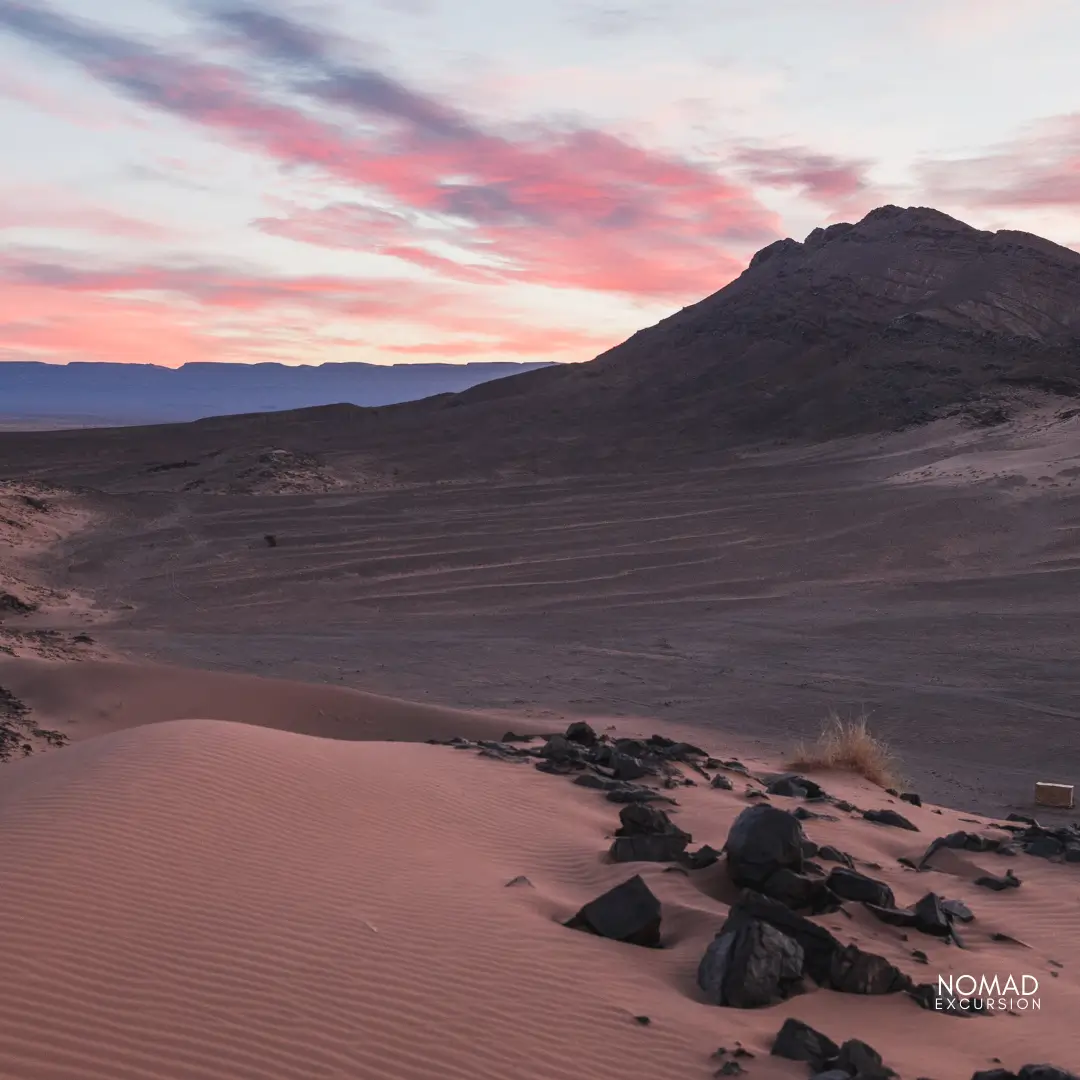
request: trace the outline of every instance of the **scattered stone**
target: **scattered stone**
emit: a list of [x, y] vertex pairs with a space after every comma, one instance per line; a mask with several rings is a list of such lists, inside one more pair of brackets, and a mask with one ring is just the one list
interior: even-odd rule
[[840, 863], [850, 868], [854, 868], [854, 861], [851, 856], [835, 847], [828, 845], [821, 846], [817, 853], [818, 857], [825, 860]]
[[628, 784], [624, 784], [619, 787], [608, 790], [606, 794], [607, 801], [623, 804], [630, 803], [663, 802], [673, 805], [677, 804], [674, 799], [648, 787]]
[[587, 722], [574, 722], [569, 725], [563, 738], [580, 745], [591, 747], [596, 746], [599, 740], [597, 733]]
[[525, 875], [518, 875], [506, 883], [506, 887], [522, 885], [532, 886], [531, 882]]
[[711, 787], [726, 790], [733, 790], [733, 785], [732, 781], [722, 774], [717, 774], [712, 777], [710, 784]]
[[974, 920], [975, 916], [968, 906], [961, 901], [953, 899], [944, 899], [941, 906], [951, 921], [958, 921], [964, 923], [968, 923]]
[[899, 927], [912, 928], [918, 924], [914, 912], [904, 909], [899, 909], [893, 906], [881, 906], [870, 903], [863, 905], [877, 918], [884, 923]]
[[838, 809], [845, 812], [855, 812], [858, 808], [853, 804], [845, 800], [836, 800], [833, 805]]
[[836, 951], [832, 958], [828, 982], [829, 987], [841, 992], [869, 995], [881, 995], [899, 992], [911, 987], [911, 980], [883, 957], [864, 952], [855, 945], [851, 944]]
[[974, 884], [995, 891], [1001, 891], [1021, 886], [1022, 880], [1014, 875], [1011, 870], [1006, 870], [1005, 876], [1000, 877], [989, 875], [981, 876], [975, 879]]
[[885, 1066], [880, 1055], [869, 1045], [857, 1039], [852, 1039], [844, 1042], [840, 1048], [836, 1063], [837, 1069], [858, 1080], [890, 1080], [897, 1075], [893, 1070]]
[[677, 861], [684, 853], [687, 842], [685, 838], [673, 835], [633, 835], [615, 838], [609, 850], [609, 857], [614, 863], [646, 862], [668, 863]]
[[840, 1047], [827, 1036], [795, 1018], [787, 1018], [776, 1037], [770, 1052], [774, 1056], [796, 1061], [806, 1062], [816, 1071], [825, 1068], [836, 1059], [840, 1051]]
[[902, 856], [897, 858], [898, 864], [906, 868], [914, 870], [918, 870], [917, 864], [912, 859]]
[[683, 866], [691, 870], [700, 870], [713, 865], [718, 862], [720, 854], [717, 850], [706, 844], [694, 852], [684, 852], [680, 859]]
[[1064, 843], [1054, 835], [1041, 835], [1032, 838], [1024, 843], [1023, 850], [1028, 854], [1036, 857], [1051, 858], [1064, 853]]
[[38, 605], [31, 601], [25, 601], [12, 593], [0, 592], [0, 615], [7, 613], [22, 615], [27, 615], [38, 609]]
[[899, 798], [904, 801], [917, 807], [921, 807], [923, 803], [921, 798], [918, 794], [911, 792], [904, 792], [899, 795]]
[[990, 935], [992, 941], [1019, 945], [1026, 948], [1032, 948], [1032, 946], [1010, 935], [1000, 932], [995, 932]]
[[915, 949], [917, 950], [912, 950], [911, 956], [917, 963], [928, 964], [929, 960], [927, 955], [924, 951]]
[[651, 1018], [645, 1015], [640, 1015], [633, 1018], [637, 1023], [643, 1026], [647, 1026], [651, 1024]]
[[620, 942], [648, 947], [659, 947], [660, 941], [661, 907], [659, 901], [638, 874], [581, 907], [576, 915], [564, 925], [572, 929], [578, 929]]
[[880, 810], [871, 810], [863, 812], [863, 819], [884, 825], [896, 827], [912, 831], [921, 831], [914, 824], [894, 810], [884, 809]]
[[732, 759], [724, 761], [720, 761], [712, 767], [717, 768], [721, 768], [746, 775], [749, 775], [749, 769], [743, 764], [736, 759]]
[[802, 870], [804, 834], [798, 820], [789, 812], [767, 805], [761, 805], [744, 809], [733, 822], [725, 846], [729, 874], [735, 884], [747, 887], [759, 888], [777, 869], [788, 869], [797, 873]]
[[505, 743], [522, 742], [528, 742], [541, 737], [535, 734], [518, 734], [512, 731], [508, 731], [502, 735], [501, 741]]
[[951, 931], [951, 923], [943, 908], [941, 898], [936, 894], [930, 891], [914, 905], [915, 926], [918, 930], [929, 935], [941, 937], [948, 937]]
[[842, 899], [873, 904], [882, 907], [891, 908], [895, 906], [894, 894], [888, 885], [846, 867], [837, 867], [830, 872], [826, 884], [834, 893]]
[[278, 541], [276, 536], [272, 534], [266, 534], [263, 539], [266, 545], [271, 548], [276, 548], [278, 545]]
[[624, 806], [619, 815], [621, 825], [615, 832], [616, 836], [670, 835], [680, 837], [688, 844], [692, 839], [692, 835], [676, 825], [665, 811], [641, 804]]
[[823, 789], [814, 781], [796, 774], [785, 774], [771, 778], [766, 787], [767, 794], [788, 797], [809, 798], [820, 799], [826, 797]]
[[753, 788], [748, 786], [745, 792], [745, 797], [748, 799], [758, 799], [769, 801], [768, 795], [762, 790]]
[[798, 806], [793, 811], [794, 816], [801, 821], [808, 820], [836, 821], [840, 819], [833, 815], [812, 811], [804, 806]]
[[722, 931], [736, 929], [745, 922], [764, 921], [797, 942], [803, 949], [806, 973], [821, 986], [827, 985], [833, 955], [839, 947], [839, 942], [827, 929], [796, 913], [781, 902], [751, 890], [744, 890], [731, 908]]
[[574, 777], [573, 784], [592, 789], [607, 791], [624, 789], [625, 785], [620, 781], [590, 773], [582, 773]]
[[717, 1077], [742, 1075], [745, 1071], [739, 1062], [734, 1059], [723, 1064], [713, 1075]]
[[805, 959], [802, 947], [795, 940], [761, 920], [750, 919], [731, 925], [731, 918], [709, 945], [699, 965], [697, 982], [709, 1002], [716, 1005], [743, 1008], [763, 1007], [787, 999], [801, 987]]

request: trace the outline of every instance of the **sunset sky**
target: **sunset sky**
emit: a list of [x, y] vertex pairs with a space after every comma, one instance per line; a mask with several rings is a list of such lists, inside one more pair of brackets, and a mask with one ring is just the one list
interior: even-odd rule
[[281, 361], [584, 360], [724, 285], [762, 245], [888, 203], [932, 205], [983, 228], [1019, 227], [1080, 248], [1080, 3], [1075, 0], [543, 0], [269, 0], [253, 4], [200, 0], [0, 1], [0, 360], [109, 360], [177, 365], [190, 360]]

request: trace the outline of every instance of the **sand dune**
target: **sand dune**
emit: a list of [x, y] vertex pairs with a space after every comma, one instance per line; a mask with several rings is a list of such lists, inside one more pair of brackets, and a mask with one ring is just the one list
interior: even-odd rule
[[508, 723], [499, 717], [397, 699], [350, 689], [262, 677], [111, 660], [89, 660], [79, 663], [0, 657], [0, 682], [32, 708], [35, 719], [42, 726], [58, 728], [76, 741], [133, 727], [195, 716], [285, 730], [332, 739], [420, 741], [459, 734], [471, 738], [500, 738]]
[[[601, 860], [618, 808], [562, 779], [439, 746], [341, 742], [217, 721], [184, 719], [117, 732], [6, 768], [0, 793], [1, 883], [7, 916], [0, 924], [0, 978], [15, 1021], [0, 1026], [0, 1076], [8, 1080], [308, 1080], [312, 1077], [461, 1078], [706, 1078], [717, 1068], [711, 1051], [740, 1039], [756, 1056], [747, 1067], [762, 1079], [805, 1077], [806, 1066], [767, 1057], [783, 1017], [794, 1015], [838, 1038], [864, 1037], [905, 1077], [966, 1078], [976, 1066], [998, 1056], [1008, 1065], [1075, 1057], [1071, 1023], [1079, 1007], [1080, 917], [1070, 895], [1071, 869], [1023, 858], [1024, 888], [992, 895], [951, 874], [901, 871], [895, 858], [919, 853], [930, 836], [958, 826], [958, 817], [904, 806], [925, 833], [903, 833], [861, 821], [811, 822], [810, 835], [880, 864], [902, 903], [931, 887], [966, 900], [977, 913], [964, 952], [918, 934], [936, 970], [1032, 969], [1043, 982], [1041, 1013], [965, 1020], [924, 1012], [905, 998], [862, 998], [817, 991], [766, 1010], [719, 1009], [701, 1002], [693, 981], [697, 960], [723, 919], [730, 893], [721, 865], [686, 877], [654, 865], [614, 866]], [[594, 938], [558, 925], [584, 902], [639, 869], [664, 903], [666, 948], [654, 952]], [[719, 844], [744, 801], [739, 794], [701, 788], [684, 793], [678, 821], [699, 840]], [[913, 942], [871, 919], [822, 918], [836, 932], [907, 966]], [[993, 945], [988, 934], [1001, 928], [1025, 939], [1031, 949]], [[830, 789], [865, 801], [871, 793], [831, 776]], [[521, 874], [532, 884], [506, 885]]]

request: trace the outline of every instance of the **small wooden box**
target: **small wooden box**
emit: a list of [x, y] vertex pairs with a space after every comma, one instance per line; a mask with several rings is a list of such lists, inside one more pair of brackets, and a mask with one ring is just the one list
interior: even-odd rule
[[1074, 785], [1043, 782], [1037, 782], [1035, 786], [1035, 805], [1067, 809], [1072, 809], [1074, 805]]

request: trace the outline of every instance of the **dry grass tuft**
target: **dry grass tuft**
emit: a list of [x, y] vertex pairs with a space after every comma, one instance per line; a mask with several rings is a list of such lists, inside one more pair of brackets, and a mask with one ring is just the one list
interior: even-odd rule
[[850, 720], [843, 719], [839, 714], [831, 712], [816, 741], [812, 744], [800, 743], [787, 767], [794, 770], [839, 769], [856, 773], [884, 788], [900, 786], [897, 758], [887, 744], [870, 733], [868, 726], [868, 716], [864, 713]]

